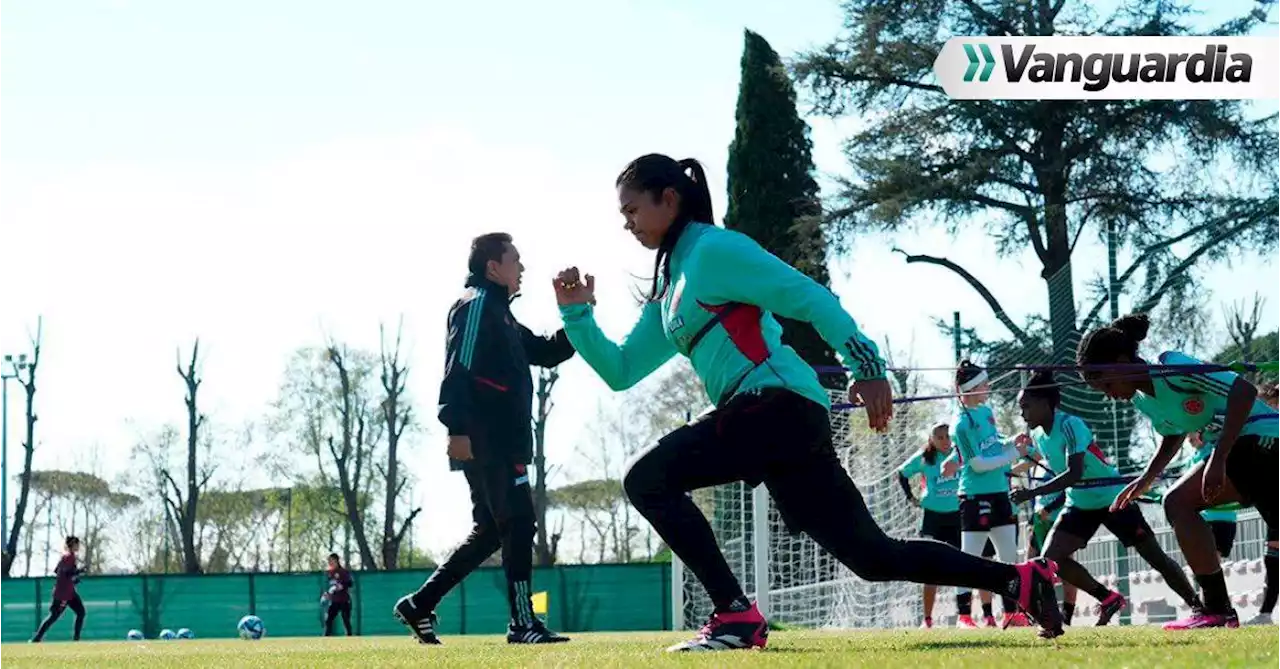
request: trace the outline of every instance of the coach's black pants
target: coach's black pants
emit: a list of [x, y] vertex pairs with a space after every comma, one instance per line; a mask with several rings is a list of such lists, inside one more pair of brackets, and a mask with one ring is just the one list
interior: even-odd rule
[[707, 590], [717, 609], [723, 610], [744, 593], [718, 547], [709, 524], [686, 492], [701, 488], [742, 480], [751, 486], [764, 482], [787, 525], [806, 533], [861, 578], [871, 581], [900, 580], [948, 586], [965, 586], [1008, 594], [1018, 572], [1010, 565], [989, 561], [934, 540], [901, 540], [888, 537], [872, 518], [859, 491], [834, 453], [828, 413], [822, 406], [788, 391], [768, 390], [736, 396], [723, 407], [668, 435], [637, 457], [624, 476], [625, 491], [633, 504]]
[[54, 599], [50, 604], [48, 616], [43, 621], [33, 639], [38, 642], [42, 640], [44, 636], [50, 628], [60, 617], [65, 610], [69, 608], [75, 613], [74, 632], [74, 639], [79, 641], [86, 614], [82, 601], [77, 594], [68, 600]]
[[349, 600], [344, 602], [331, 602], [328, 607], [324, 624], [324, 636], [332, 636], [333, 632], [333, 623], [340, 614], [345, 631], [346, 636], [352, 636], [351, 617], [351, 604]]
[[514, 624], [527, 625], [533, 623], [531, 580], [533, 544], [535, 533], [535, 517], [529, 479], [525, 465], [469, 465], [463, 470], [470, 487], [474, 525], [472, 531], [465, 541], [433, 574], [414, 596], [414, 604], [420, 609], [433, 611], [445, 595], [498, 549], [502, 548], [502, 561], [507, 578], [511, 620]]

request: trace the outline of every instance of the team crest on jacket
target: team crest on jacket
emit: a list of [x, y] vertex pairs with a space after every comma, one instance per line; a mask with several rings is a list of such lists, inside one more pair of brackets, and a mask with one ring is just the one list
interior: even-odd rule
[[1203, 412], [1205, 406], [1203, 401], [1198, 398], [1188, 398], [1183, 403], [1183, 410], [1190, 415], [1198, 415]]

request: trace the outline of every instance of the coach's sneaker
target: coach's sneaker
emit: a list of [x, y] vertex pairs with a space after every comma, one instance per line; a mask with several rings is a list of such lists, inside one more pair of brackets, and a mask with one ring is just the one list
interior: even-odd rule
[[1186, 618], [1165, 623], [1162, 629], [1175, 631], [1221, 627], [1234, 628], [1240, 627], [1236, 612], [1232, 610], [1226, 613], [1210, 613], [1199, 609]]
[[507, 638], [508, 644], [534, 644], [561, 643], [570, 641], [570, 637], [564, 636], [548, 629], [542, 620], [535, 617], [533, 623], [529, 625], [518, 625], [514, 623], [509, 624]]
[[1125, 598], [1118, 592], [1112, 591], [1099, 605], [1099, 616], [1095, 626], [1104, 626], [1108, 625], [1111, 619], [1126, 606], [1127, 602]]
[[437, 617], [434, 611], [424, 611], [415, 605], [411, 596], [405, 596], [398, 601], [394, 608], [394, 614], [411, 632], [420, 644], [440, 645], [441, 641], [435, 633], [435, 627], [437, 623]]
[[957, 615], [956, 624], [956, 628], [961, 629], [977, 629], [977, 626], [970, 614]]
[[719, 612], [714, 613], [693, 639], [668, 647], [667, 652], [728, 650], [758, 648], [763, 648], [767, 645], [768, 624], [754, 603], [745, 611]]
[[1040, 637], [1050, 639], [1064, 634], [1061, 610], [1059, 608], [1053, 583], [1057, 570], [1057, 563], [1044, 558], [1036, 558], [1013, 566], [1019, 575], [1016, 589], [1018, 606], [1041, 626]]

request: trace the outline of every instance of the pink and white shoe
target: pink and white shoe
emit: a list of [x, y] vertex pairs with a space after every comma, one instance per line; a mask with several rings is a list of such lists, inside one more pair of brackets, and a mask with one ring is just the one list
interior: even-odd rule
[[933, 621], [931, 617], [925, 617], [919, 629], [933, 629]]
[[977, 627], [970, 614], [957, 615], [956, 626], [959, 629], [976, 629]]
[[693, 639], [667, 647], [667, 652], [736, 650], [766, 647], [767, 642], [768, 624], [754, 603], [748, 610], [737, 612], [715, 612]]
[[1163, 629], [1174, 631], [1223, 627], [1232, 628], [1239, 628], [1239, 622], [1236, 612], [1232, 610], [1221, 614], [1202, 611], [1196, 611], [1189, 617], [1164, 624]]

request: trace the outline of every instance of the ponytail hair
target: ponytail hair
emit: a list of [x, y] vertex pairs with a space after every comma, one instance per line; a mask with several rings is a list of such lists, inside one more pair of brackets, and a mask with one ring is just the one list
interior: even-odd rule
[[[1082, 338], [1077, 351], [1077, 365], [1094, 365], [1115, 363], [1123, 357], [1127, 357], [1131, 362], [1138, 359], [1138, 346], [1147, 336], [1150, 326], [1149, 317], [1144, 313], [1125, 315], [1109, 325], [1095, 329]], [[1091, 375], [1085, 372], [1086, 378]]]
[[656, 253], [653, 282], [646, 300], [655, 301], [663, 297], [670, 283], [670, 256], [681, 233], [692, 221], [715, 225], [710, 193], [704, 168], [696, 159], [688, 158], [678, 161], [661, 154], [647, 154], [631, 161], [618, 176], [615, 185], [646, 193], [656, 200], [670, 187], [679, 197], [679, 206], [675, 219], [666, 233]]
[[988, 379], [986, 370], [978, 366], [966, 358], [959, 363], [955, 373], [955, 386], [962, 392], [967, 392]]

